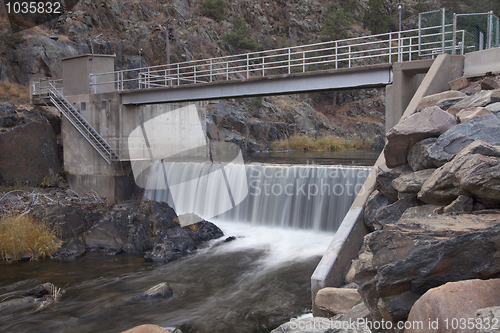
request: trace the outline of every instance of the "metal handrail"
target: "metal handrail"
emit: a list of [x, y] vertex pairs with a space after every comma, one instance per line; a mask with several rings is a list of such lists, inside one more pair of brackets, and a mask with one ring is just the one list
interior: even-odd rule
[[[190, 61], [96, 74], [92, 74], [91, 86], [114, 84], [117, 90], [121, 91], [140, 88], [144, 89], [185, 84], [197, 84], [236, 79], [314, 71], [324, 69], [348, 67], [353, 67], [365, 64], [367, 58], [376, 63], [389, 63], [397, 61], [420, 59], [418, 42], [426, 47], [424, 57], [434, 57], [437, 51], [442, 50], [442, 33], [430, 33], [419, 38], [419, 29], [412, 29], [404, 31], [373, 35], [278, 49]], [[105, 75], [113, 77], [113, 81], [96, 79]], [[442, 26], [424, 28], [420, 31], [429, 31], [435, 29], [442, 29]], [[444, 35], [451, 36], [452, 32], [447, 30]], [[451, 51], [450, 47], [446, 46], [445, 51]], [[457, 34], [465, 34], [462, 30]], [[461, 47], [460, 52], [465, 50]]]

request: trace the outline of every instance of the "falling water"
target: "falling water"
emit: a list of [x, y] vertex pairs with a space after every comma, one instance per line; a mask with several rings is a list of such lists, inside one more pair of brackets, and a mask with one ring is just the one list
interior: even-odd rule
[[[220, 178], [213, 182], [195, 181], [219, 168], [210, 163], [192, 163], [173, 162], [169, 163], [158, 163], [152, 166], [148, 173], [150, 178], [150, 188], [162, 188], [153, 184], [164, 182], [165, 177], [182, 185], [173, 193], [167, 189], [146, 190], [146, 198], [166, 202], [175, 207], [177, 214], [192, 213], [213, 221], [222, 221], [245, 222], [258, 225], [330, 231], [336, 231], [355, 197], [360, 190], [370, 170], [369, 167], [351, 166], [283, 165], [246, 164], [244, 173], [238, 172], [242, 166], [229, 164], [224, 166], [226, 182]], [[238, 204], [226, 208], [228, 200], [222, 200], [220, 193], [226, 193], [228, 185], [234, 190], [244, 188], [249, 190], [245, 199]], [[217, 216], [215, 212], [223, 212]]]

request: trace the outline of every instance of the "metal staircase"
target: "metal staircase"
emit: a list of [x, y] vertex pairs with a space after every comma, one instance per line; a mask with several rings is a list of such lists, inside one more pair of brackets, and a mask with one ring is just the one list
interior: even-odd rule
[[118, 155], [111, 147], [100, 135], [80, 114], [65, 98], [52, 83], [49, 83], [48, 96], [52, 103], [91, 145], [103, 158], [109, 165], [113, 161], [121, 161]]

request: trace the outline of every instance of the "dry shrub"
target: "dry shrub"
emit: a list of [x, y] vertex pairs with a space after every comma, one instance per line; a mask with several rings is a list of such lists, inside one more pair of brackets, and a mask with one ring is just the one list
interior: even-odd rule
[[271, 143], [270, 149], [274, 151], [288, 149], [299, 151], [332, 151], [346, 149], [371, 149], [373, 145], [374, 141], [370, 139], [366, 139], [364, 140], [360, 138], [348, 139], [327, 135], [319, 137], [316, 141], [307, 136], [294, 135], [287, 140], [285, 139], [275, 141]]
[[57, 252], [61, 244], [53, 232], [44, 224], [38, 223], [31, 217], [27, 215], [22, 215], [17, 217], [13, 216], [5, 217], [0, 220], [0, 253], [3, 260], [20, 260], [21, 258], [30, 257], [33, 259], [43, 258], [52, 255]]
[[29, 103], [30, 99], [29, 92], [29, 87], [14, 83], [11, 83], [7, 81], [0, 81], [0, 100], [5, 100], [18, 102]]

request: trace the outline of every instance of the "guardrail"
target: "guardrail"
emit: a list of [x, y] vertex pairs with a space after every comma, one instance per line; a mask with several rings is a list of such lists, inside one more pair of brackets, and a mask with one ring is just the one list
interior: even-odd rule
[[49, 78], [42, 78], [38, 81], [35, 81], [30, 84], [30, 91], [31, 103], [33, 103], [33, 98], [45, 99], [49, 99], [51, 90], [56, 90], [63, 96], [63, 83], [62, 79], [53, 80]]
[[[451, 31], [443, 33], [429, 33], [443, 26], [424, 28], [340, 40], [272, 50], [183, 62], [179, 63], [97, 74], [91, 75], [91, 91], [98, 91], [100, 85], [114, 84], [116, 90], [121, 91], [136, 89], [146, 89], [176, 85], [206, 83], [221, 81], [278, 75], [310, 72], [319, 70], [330, 69], [347, 68], [369, 64], [409, 61], [436, 56], [444, 51], [448, 53], [453, 53], [451, 43], [444, 44], [444, 40], [451, 41], [454, 35]], [[469, 46], [465, 45], [465, 31], [457, 31], [458, 39], [462, 36], [463, 43], [455, 44], [455, 53], [464, 54]]]

